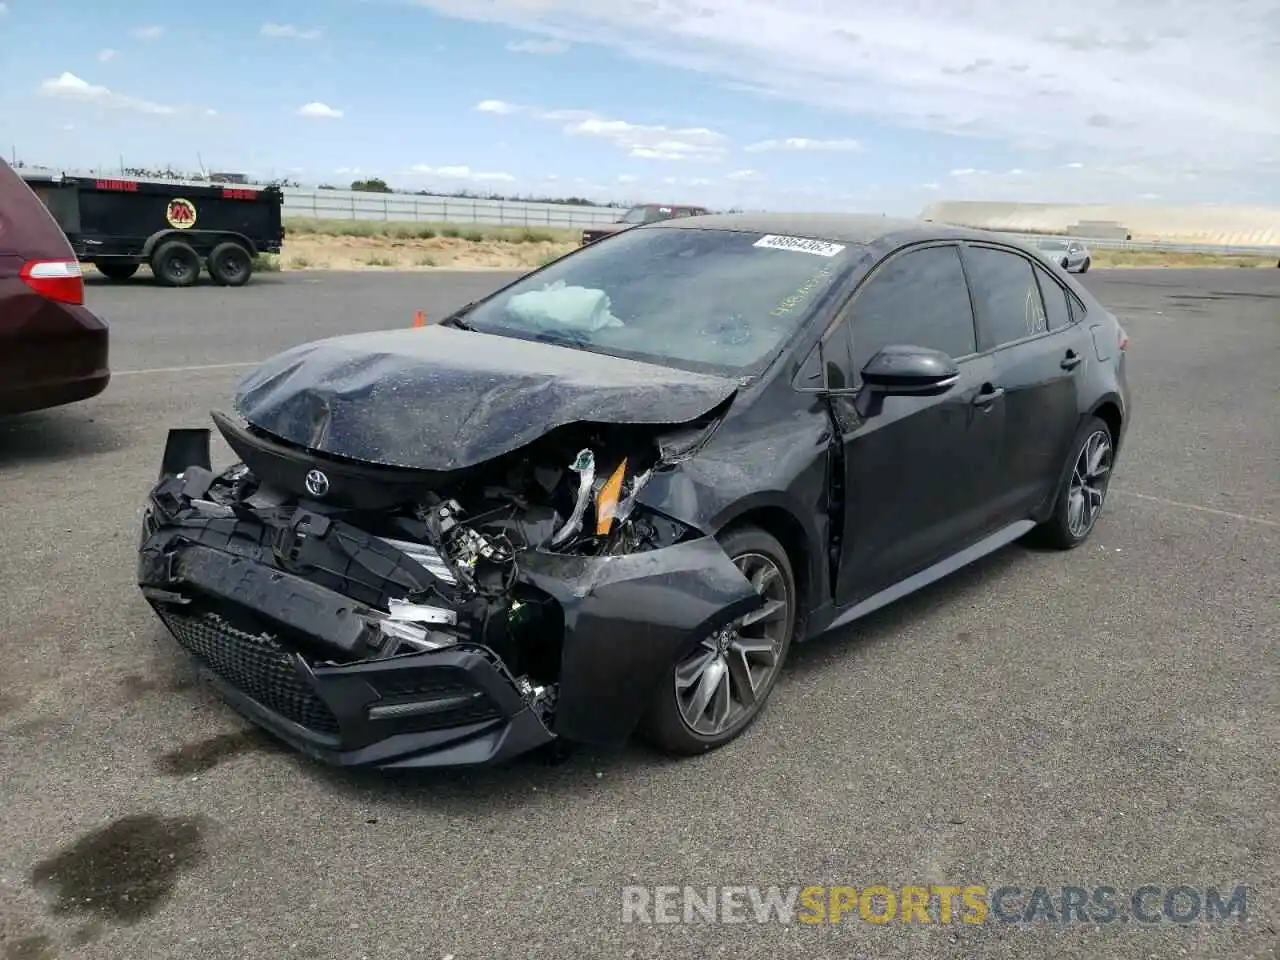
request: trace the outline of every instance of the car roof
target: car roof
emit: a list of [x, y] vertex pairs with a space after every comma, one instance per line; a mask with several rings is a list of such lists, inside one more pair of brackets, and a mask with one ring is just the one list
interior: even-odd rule
[[853, 244], [868, 244], [887, 239], [904, 242], [944, 239], [996, 240], [1008, 243], [1008, 239], [988, 232], [925, 221], [871, 214], [762, 212], [756, 213], [712, 214], [691, 218], [641, 225], [635, 229], [693, 229], [735, 231], [810, 238]]

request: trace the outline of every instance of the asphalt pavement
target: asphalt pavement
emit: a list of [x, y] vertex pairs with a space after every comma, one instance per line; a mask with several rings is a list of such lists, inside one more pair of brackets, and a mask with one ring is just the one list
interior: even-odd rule
[[[1280, 270], [1092, 271], [1083, 281], [1122, 317], [1129, 334], [1135, 416], [1104, 516], [1087, 546], [1065, 555], [1013, 547], [844, 632], [797, 649], [765, 715], [729, 749], [677, 763], [640, 749], [580, 754], [558, 767], [531, 760], [500, 770], [391, 777], [330, 771], [272, 745], [192, 681], [133, 582], [138, 515], [170, 426], [203, 426], [251, 364], [283, 348], [322, 336], [408, 325], [419, 308], [438, 318], [506, 279], [495, 273], [261, 275], [243, 290], [92, 285], [89, 302], [111, 322], [114, 381], [101, 398], [63, 409], [0, 421], [0, 946], [2, 960], [201, 958], [776, 958], [1156, 957], [1275, 958], [1280, 928], [1280, 649]], [[1141, 886], [1248, 889], [1248, 922], [1074, 922], [869, 923], [855, 909], [840, 923], [622, 923], [623, 886], [878, 885], [1020, 886], [1019, 910], [1034, 887], [1115, 887], [1121, 899]]]

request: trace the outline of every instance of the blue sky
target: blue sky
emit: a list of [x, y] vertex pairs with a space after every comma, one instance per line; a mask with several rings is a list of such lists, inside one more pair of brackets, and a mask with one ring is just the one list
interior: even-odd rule
[[3, 0], [0, 4], [0, 93], [6, 106], [0, 148], [29, 162], [68, 167], [196, 166], [344, 185], [356, 176], [379, 176], [403, 188], [468, 187], [511, 193], [802, 209], [837, 208], [914, 214], [933, 199], [1280, 204], [1280, 8], [1274, 0], [1091, 0], [1032, 6], [1001, 0], [903, 0], [892, 7], [853, 0], [337, 0], [176, 4], [142, 0], [116, 5], [78, 0]]

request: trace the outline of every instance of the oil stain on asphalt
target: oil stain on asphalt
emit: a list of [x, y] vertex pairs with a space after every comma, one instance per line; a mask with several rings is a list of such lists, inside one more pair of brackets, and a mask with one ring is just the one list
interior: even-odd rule
[[267, 750], [273, 745], [266, 735], [251, 728], [245, 730], [224, 734], [189, 744], [161, 756], [157, 761], [157, 767], [162, 773], [172, 776], [187, 776], [205, 772], [223, 761], [243, 754]]
[[52, 857], [33, 866], [30, 876], [32, 887], [55, 890], [54, 914], [93, 914], [125, 925], [132, 924], [154, 913], [169, 896], [179, 876], [202, 862], [205, 856], [203, 837], [208, 823], [202, 818], [165, 818], [149, 813], [122, 818], [85, 836]]

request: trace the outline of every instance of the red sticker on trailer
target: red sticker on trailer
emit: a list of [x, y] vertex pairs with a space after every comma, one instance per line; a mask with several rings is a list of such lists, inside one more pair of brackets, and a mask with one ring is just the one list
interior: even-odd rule
[[110, 179], [98, 179], [95, 184], [97, 189], [130, 192], [138, 192], [138, 183], [134, 181]]
[[245, 200], [252, 200], [256, 198], [257, 192], [253, 190], [229, 188], [223, 188], [222, 193], [222, 197], [226, 199]]

